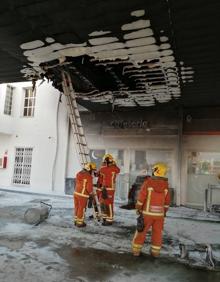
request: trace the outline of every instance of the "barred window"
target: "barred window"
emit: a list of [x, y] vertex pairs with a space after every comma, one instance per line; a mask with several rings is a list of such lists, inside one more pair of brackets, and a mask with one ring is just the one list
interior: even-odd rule
[[18, 184], [29, 185], [30, 183], [31, 170], [32, 160], [32, 156], [33, 148], [26, 148], [18, 147], [20, 148], [16, 148], [15, 157], [14, 169], [13, 180], [13, 184]]
[[33, 117], [34, 115], [35, 107], [36, 91], [35, 89], [33, 92], [32, 88], [25, 88], [24, 91], [25, 91], [24, 98], [24, 107], [23, 116], [26, 117]]
[[7, 84], [6, 91], [5, 101], [4, 110], [4, 114], [9, 115], [11, 115], [12, 111], [12, 107], [13, 93], [14, 88], [12, 86], [8, 85]]

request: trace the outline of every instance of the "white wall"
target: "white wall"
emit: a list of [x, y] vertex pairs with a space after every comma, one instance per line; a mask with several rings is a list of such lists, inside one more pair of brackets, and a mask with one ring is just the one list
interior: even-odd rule
[[[12, 134], [14, 129], [13, 126], [13, 116], [3, 115], [4, 111], [5, 100], [6, 90], [6, 84], [0, 84], [0, 133], [4, 132], [4, 134]], [[15, 107], [15, 104], [13, 102], [12, 109], [16, 108]]]
[[[33, 151], [31, 177], [31, 185], [21, 188], [28, 191], [46, 192], [47, 193], [53, 191], [56, 193], [63, 193], [64, 189], [66, 169], [66, 154], [68, 131], [68, 118], [64, 98], [61, 104], [59, 101], [60, 93], [49, 84], [45, 82], [40, 86], [38, 81], [37, 86], [35, 112], [34, 117], [22, 117], [23, 101], [23, 88], [32, 85], [26, 81], [25, 83], [17, 83], [13, 84], [14, 88], [12, 118], [3, 114], [4, 101], [5, 85], [0, 85], [0, 91], [1, 95], [0, 99], [0, 152], [8, 151], [9, 162], [7, 169], [0, 169], [0, 187], [7, 188], [17, 188], [12, 182], [14, 162], [15, 148], [19, 146], [24, 147], [33, 147]], [[6, 124], [8, 119], [12, 120], [11, 126], [9, 127], [10, 135], [6, 135], [7, 131], [1, 125]], [[56, 161], [55, 166], [53, 161]]]
[[66, 177], [69, 178], [75, 178], [77, 172], [81, 169], [80, 162], [76, 149], [74, 143], [73, 138], [73, 136], [70, 130], [69, 135], [69, 141], [67, 155], [67, 166]]

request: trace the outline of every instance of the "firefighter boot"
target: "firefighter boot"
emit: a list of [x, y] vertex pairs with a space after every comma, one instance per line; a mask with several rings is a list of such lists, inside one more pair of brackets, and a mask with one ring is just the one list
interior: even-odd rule
[[103, 227], [104, 226], [108, 226], [112, 225], [112, 222], [109, 222], [105, 220], [102, 222]]
[[133, 256], [136, 257], [140, 257], [141, 253], [139, 252], [134, 252], [133, 250]]
[[137, 257], [141, 256], [141, 252], [142, 246], [141, 244], [137, 244], [133, 242], [132, 245], [132, 250], [133, 256]]
[[84, 222], [82, 223], [76, 223], [76, 226], [79, 228], [86, 227], [86, 223]]
[[103, 219], [102, 225], [104, 226], [108, 226], [112, 225], [112, 222], [109, 222], [105, 220], [107, 219]]

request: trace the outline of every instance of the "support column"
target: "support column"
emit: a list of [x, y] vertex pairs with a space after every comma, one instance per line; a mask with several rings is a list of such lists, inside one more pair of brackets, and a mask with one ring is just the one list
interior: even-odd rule
[[178, 174], [177, 188], [176, 195], [176, 204], [179, 206], [181, 203], [181, 198], [182, 180], [182, 172], [183, 148], [182, 144], [183, 140], [183, 112], [181, 108], [179, 111], [179, 119], [178, 136], [178, 147], [177, 145], [178, 152], [177, 156]]

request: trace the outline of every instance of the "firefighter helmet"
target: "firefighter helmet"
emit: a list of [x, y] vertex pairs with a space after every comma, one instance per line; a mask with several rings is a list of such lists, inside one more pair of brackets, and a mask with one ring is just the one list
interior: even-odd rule
[[103, 158], [103, 162], [109, 161], [107, 162], [113, 162], [114, 160], [113, 156], [110, 154], [105, 154]]
[[90, 163], [91, 169], [92, 170], [96, 170], [97, 166], [96, 168], [96, 163], [92, 162]]
[[95, 170], [96, 170], [96, 164], [91, 162], [89, 162], [84, 165], [84, 169], [88, 171]]
[[153, 175], [155, 176], [164, 177], [166, 175], [167, 171], [167, 165], [163, 163], [156, 163], [155, 165], [154, 163], [153, 170]]

